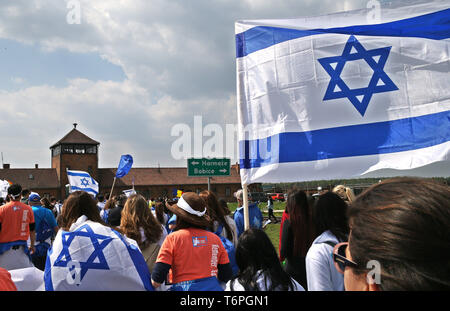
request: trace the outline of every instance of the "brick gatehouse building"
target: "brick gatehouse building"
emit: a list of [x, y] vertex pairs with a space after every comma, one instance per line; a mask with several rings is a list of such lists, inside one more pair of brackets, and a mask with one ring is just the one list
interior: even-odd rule
[[[50, 147], [51, 153], [51, 168], [39, 168], [37, 164], [32, 168], [13, 168], [8, 164], [4, 164], [0, 172], [0, 179], [20, 184], [24, 188], [37, 192], [42, 196], [53, 196], [59, 199], [65, 199], [67, 195], [66, 185], [68, 184], [66, 169], [86, 171], [99, 183], [101, 193], [105, 194], [110, 192], [117, 168], [98, 168], [98, 152], [101, 144], [76, 129], [77, 124], [75, 123], [73, 129], [57, 142]], [[117, 180], [114, 186], [114, 194], [119, 194], [124, 190], [131, 189], [134, 182], [134, 189], [147, 198], [164, 196], [173, 197], [173, 189], [198, 192], [208, 188], [207, 177], [187, 177], [187, 167], [149, 167], [145, 168], [133, 167], [127, 175]], [[211, 190], [216, 193], [218, 197], [224, 198], [228, 201], [234, 201], [233, 193], [241, 188], [239, 168], [236, 164], [231, 166], [231, 175], [223, 177], [211, 177]], [[262, 191], [261, 184], [256, 184], [249, 187], [250, 191]]]

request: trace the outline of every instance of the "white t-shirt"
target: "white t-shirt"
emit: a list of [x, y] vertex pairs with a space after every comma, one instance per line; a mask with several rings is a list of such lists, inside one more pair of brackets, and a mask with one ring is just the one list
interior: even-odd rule
[[[267, 283], [264, 282], [264, 275], [260, 270], [257, 280], [258, 288], [262, 291], [267, 291], [268, 288], [270, 288], [270, 279], [266, 279]], [[240, 284], [238, 279], [236, 279], [233, 284], [233, 288], [232, 288], [231, 287], [231, 280], [227, 282], [225, 289], [225, 291], [231, 291], [231, 288], [234, 291], [245, 291], [245, 290], [242, 284]], [[294, 286], [294, 291], [305, 291], [303, 287], [296, 281], [295, 281], [292, 277], [291, 280]]]

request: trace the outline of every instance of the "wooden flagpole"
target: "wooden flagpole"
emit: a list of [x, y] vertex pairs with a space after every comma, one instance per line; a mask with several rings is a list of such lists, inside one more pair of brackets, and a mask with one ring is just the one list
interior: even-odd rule
[[112, 199], [112, 195], [114, 186], [116, 181], [116, 177], [114, 177], [113, 183], [110, 194], [109, 199]]

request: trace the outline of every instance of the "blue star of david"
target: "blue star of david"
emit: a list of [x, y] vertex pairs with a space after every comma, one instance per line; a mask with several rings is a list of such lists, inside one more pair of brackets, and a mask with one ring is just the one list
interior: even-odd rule
[[[72, 232], [62, 232], [62, 242], [63, 248], [54, 263], [54, 266], [63, 267], [67, 267], [68, 263], [72, 261], [71, 255], [69, 251], [69, 248], [75, 237], [87, 237], [91, 240], [94, 250], [85, 262], [79, 262], [81, 267], [80, 280], [81, 281], [89, 269], [106, 270], [110, 270], [102, 250], [113, 240], [111, 237], [94, 233], [90, 226], [87, 224]], [[93, 262], [97, 259], [98, 257], [98, 262]]]
[[81, 185], [86, 186], [90, 185], [89, 184], [89, 183], [88, 179], [84, 178], [82, 178], [81, 180], [80, 178]]
[[[318, 60], [322, 66], [330, 76], [331, 78], [323, 100], [329, 100], [343, 98], [348, 98], [349, 100], [363, 117], [373, 95], [373, 94], [394, 91], [399, 89], [383, 70], [389, 55], [391, 47], [387, 47], [370, 50], [366, 50], [356, 38], [352, 35], [347, 42], [341, 56], [328, 57], [319, 59]], [[364, 59], [374, 72], [367, 88], [350, 89], [340, 76], [347, 61], [359, 60]], [[354, 47], [357, 53], [350, 53]], [[375, 61], [376, 56], [379, 56], [379, 60]], [[330, 64], [336, 64], [335, 68]]]

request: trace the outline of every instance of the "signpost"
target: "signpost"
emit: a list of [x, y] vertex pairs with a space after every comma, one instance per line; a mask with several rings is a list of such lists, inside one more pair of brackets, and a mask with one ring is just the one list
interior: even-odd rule
[[218, 159], [200, 158], [198, 159], [192, 158], [188, 160], [188, 177], [201, 177], [222, 176], [230, 176], [230, 159]]
[[231, 163], [230, 159], [224, 158], [220, 159], [212, 158], [213, 159], [207, 158], [192, 158], [188, 160], [188, 177], [208, 177], [208, 190], [211, 191], [210, 178], [213, 176], [230, 176], [230, 163]]

